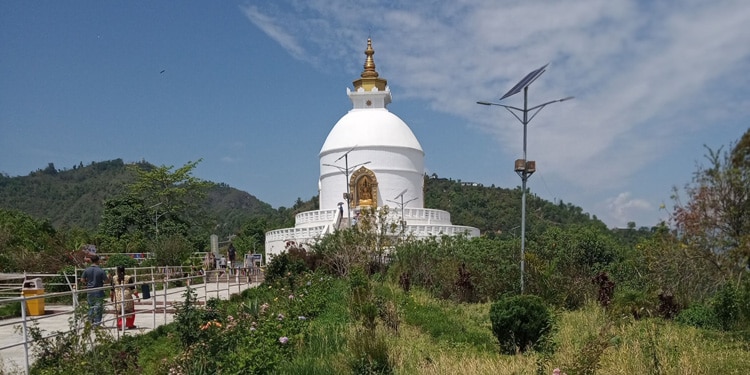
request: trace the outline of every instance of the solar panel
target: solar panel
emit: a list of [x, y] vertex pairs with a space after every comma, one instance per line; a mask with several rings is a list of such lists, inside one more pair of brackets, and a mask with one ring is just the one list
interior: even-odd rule
[[528, 86], [542, 74], [544, 73], [545, 69], [549, 64], [545, 64], [544, 66], [529, 73], [510, 90], [504, 95], [499, 99], [502, 100], [516, 94], [522, 90], [523, 88]]

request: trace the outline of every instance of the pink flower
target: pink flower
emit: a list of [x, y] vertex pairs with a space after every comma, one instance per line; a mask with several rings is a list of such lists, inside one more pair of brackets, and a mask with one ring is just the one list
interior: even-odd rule
[[562, 371], [558, 368], [555, 368], [553, 371], [553, 375], [567, 375], [566, 373], [560, 372]]
[[287, 344], [289, 340], [288, 337], [280, 337], [279, 340], [280, 343], [283, 344]]

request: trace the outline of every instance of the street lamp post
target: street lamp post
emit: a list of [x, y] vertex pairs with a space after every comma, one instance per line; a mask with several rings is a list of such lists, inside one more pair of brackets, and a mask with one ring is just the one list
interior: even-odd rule
[[405, 230], [405, 225], [406, 223], [404, 219], [404, 208], [405, 204], [417, 199], [417, 197], [415, 197], [405, 202], [404, 201], [404, 196], [408, 189], [406, 189], [396, 196], [394, 199], [396, 199], [400, 198], [400, 203], [397, 201], [392, 200], [388, 200], [388, 201], [398, 205], [400, 206], [401, 214], [401, 222], [402, 234], [404, 234]]
[[[524, 291], [525, 251], [526, 194], [526, 186], [528, 178], [535, 172], [535, 161], [529, 161], [527, 158], [527, 125], [544, 107], [550, 104], [569, 100], [575, 98], [571, 96], [560, 99], [550, 101], [528, 108], [528, 89], [529, 85], [545, 72], [547, 65], [529, 73], [510, 90], [499, 99], [502, 100], [516, 94], [523, 89], [524, 97], [524, 104], [522, 108], [496, 103], [479, 101], [477, 104], [502, 107], [509, 111], [512, 115], [522, 123], [523, 127], [523, 158], [515, 160], [515, 172], [521, 177], [522, 184], [521, 236], [520, 289], [522, 295]], [[522, 117], [518, 117], [518, 113], [522, 114]]]
[[[155, 228], [155, 234], [157, 242], [158, 240], [158, 236], [159, 232], [158, 227], [158, 221], [159, 217], [163, 216], [167, 212], [163, 212], [161, 215], [158, 213], [158, 209], [156, 209], [154, 214]], [[159, 206], [164, 202], [160, 202], [158, 203], [153, 205], [147, 208], [149, 209], [154, 208]]]
[[345, 165], [343, 168], [339, 166], [331, 164], [322, 164], [322, 165], [336, 168], [340, 171], [345, 174], [346, 189], [345, 198], [347, 206], [347, 227], [351, 227], [350, 206], [350, 199], [351, 195], [350, 191], [349, 176], [350, 171], [356, 168], [370, 163], [370, 161], [358, 164], [349, 168], [348, 163], [348, 154], [354, 150], [358, 146], [356, 145], [346, 152], [340, 157], [333, 162], [337, 162], [343, 158], [345, 161]]

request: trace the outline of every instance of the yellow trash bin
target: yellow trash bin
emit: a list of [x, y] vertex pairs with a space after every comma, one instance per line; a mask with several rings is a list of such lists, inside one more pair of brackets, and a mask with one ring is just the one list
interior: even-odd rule
[[[44, 294], [44, 290], [40, 277], [35, 279], [24, 281], [22, 292], [23, 297], [32, 297], [42, 295]], [[44, 298], [26, 299], [26, 308], [29, 315], [36, 316], [44, 315], [45, 311], [45, 302]]]

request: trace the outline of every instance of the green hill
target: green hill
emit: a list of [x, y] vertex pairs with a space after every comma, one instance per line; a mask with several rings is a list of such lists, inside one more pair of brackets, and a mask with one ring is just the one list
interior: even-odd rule
[[[105, 201], [124, 192], [126, 186], [135, 181], [136, 177], [132, 170], [120, 159], [84, 164], [80, 164], [70, 169], [58, 169], [52, 164], [24, 176], [12, 177], [0, 175], [0, 208], [18, 210], [42, 220], [47, 220], [56, 228], [81, 228], [92, 231], [96, 230], [102, 216]], [[488, 186], [433, 176], [425, 176], [425, 207], [445, 210], [451, 213], [452, 223], [477, 227], [484, 235], [510, 237], [520, 235], [521, 188], [510, 189]], [[210, 219], [215, 225], [216, 234], [223, 238], [238, 231], [246, 221], [255, 218], [262, 218], [275, 227], [293, 226], [295, 213], [318, 208], [317, 196], [305, 201], [299, 198], [288, 208], [282, 207], [277, 210], [248, 193], [231, 187], [223, 183], [210, 183], [208, 194], [203, 204]], [[527, 197], [527, 228], [530, 234], [539, 233], [551, 226], [564, 226], [574, 224], [590, 224], [606, 228], [605, 224], [570, 203], [552, 203], [529, 193]], [[133, 164], [141, 168], [154, 168], [150, 163], [144, 161]]]
[[[124, 192], [127, 185], [135, 181], [136, 176], [121, 159], [100, 162], [94, 162], [86, 166], [81, 164], [70, 169], [57, 170], [52, 163], [46, 168], [35, 171], [26, 176], [12, 177], [0, 175], [0, 208], [18, 210], [42, 220], [47, 220], [56, 228], [81, 228], [92, 231], [96, 230], [102, 216], [105, 200], [112, 198]], [[236, 232], [245, 220], [256, 217], [263, 217], [277, 221], [282, 220], [283, 210], [275, 210], [268, 204], [247, 193], [223, 184], [211, 183], [204, 205], [212, 221], [215, 221], [218, 235], [223, 236]], [[144, 161], [134, 164], [142, 168], [152, 168], [152, 165]]]
[[[521, 188], [509, 189], [492, 186], [486, 187], [476, 183], [470, 183], [439, 177], [434, 174], [425, 178], [425, 207], [444, 210], [451, 213], [451, 219], [454, 224], [477, 227], [484, 235], [509, 237], [520, 236], [521, 198]], [[565, 226], [575, 224], [593, 225], [606, 230], [606, 225], [595, 216], [591, 216], [579, 207], [561, 201], [556, 204], [540, 198], [532, 193], [527, 192], [526, 206], [527, 230], [531, 233], [540, 233], [550, 226]]]

